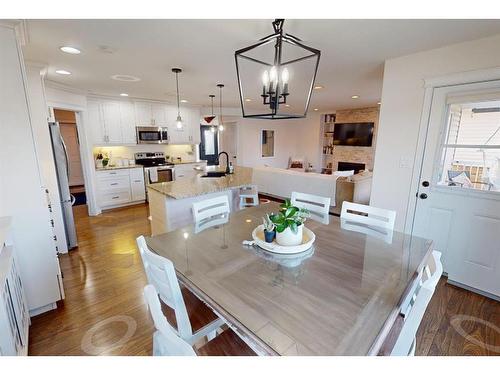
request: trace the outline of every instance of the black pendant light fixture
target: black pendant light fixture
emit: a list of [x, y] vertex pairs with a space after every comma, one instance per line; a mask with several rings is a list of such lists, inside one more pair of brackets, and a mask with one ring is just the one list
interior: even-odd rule
[[174, 72], [176, 77], [176, 87], [177, 99], [177, 103], [178, 113], [176, 121], [176, 128], [179, 130], [183, 129], [183, 123], [182, 118], [180, 114], [180, 100], [179, 87], [178, 74], [182, 72], [182, 69], [178, 68], [172, 68], [172, 72]]
[[217, 84], [217, 86], [219, 89], [219, 122], [218, 129], [220, 132], [224, 130], [223, 122], [222, 109], [222, 90], [224, 86], [224, 84]]
[[306, 117], [318, 69], [321, 52], [314, 48], [304, 45], [300, 39], [283, 31], [284, 19], [276, 19], [272, 24], [274, 33], [261, 39], [257, 43], [250, 46], [236, 51], [235, 56], [236, 67], [242, 113], [243, 117], [266, 119], [277, 119], [300, 118]]

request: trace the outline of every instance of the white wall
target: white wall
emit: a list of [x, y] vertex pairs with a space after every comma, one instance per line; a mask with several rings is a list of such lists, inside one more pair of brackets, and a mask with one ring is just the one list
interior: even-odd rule
[[396, 230], [403, 230], [406, 218], [408, 200], [416, 198], [410, 196], [412, 180], [413, 163], [415, 159], [420, 120], [422, 113], [424, 93], [424, 79], [456, 73], [489, 68], [500, 67], [500, 35], [453, 45], [389, 60], [385, 64], [381, 110], [379, 124], [377, 147], [375, 155], [374, 175], [372, 189], [371, 204], [375, 206], [397, 210]]
[[0, 216], [13, 216], [13, 242], [16, 250], [21, 276], [25, 289], [29, 310], [52, 304], [60, 299], [58, 280], [58, 261], [56, 255], [55, 243], [52, 238], [53, 234], [49, 223], [50, 217], [42, 186], [41, 176], [33, 136], [33, 131], [28, 103], [29, 99], [27, 94], [22, 55], [17, 43], [14, 29], [0, 25], [0, 80], [2, 87], [0, 94]]

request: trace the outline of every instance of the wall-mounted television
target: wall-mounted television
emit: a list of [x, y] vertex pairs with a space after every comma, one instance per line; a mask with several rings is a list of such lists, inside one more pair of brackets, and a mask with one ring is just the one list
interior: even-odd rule
[[365, 123], [335, 123], [333, 137], [334, 138], [333, 143], [334, 145], [351, 146], [357, 146], [368, 147], [372, 145], [374, 126], [374, 122], [369, 122]]

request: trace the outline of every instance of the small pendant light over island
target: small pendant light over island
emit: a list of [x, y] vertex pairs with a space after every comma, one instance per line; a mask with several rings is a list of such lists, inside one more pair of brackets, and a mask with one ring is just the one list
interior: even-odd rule
[[176, 127], [179, 131], [183, 129], [183, 122], [182, 118], [180, 114], [180, 100], [179, 87], [178, 74], [182, 72], [182, 69], [178, 68], [172, 68], [172, 72], [174, 72], [176, 77], [176, 88], [177, 100], [177, 104], [178, 112], [176, 122]]

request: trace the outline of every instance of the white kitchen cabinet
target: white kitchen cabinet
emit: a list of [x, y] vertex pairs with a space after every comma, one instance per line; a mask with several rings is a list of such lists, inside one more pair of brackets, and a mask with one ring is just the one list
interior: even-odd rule
[[181, 107], [181, 116], [183, 120], [183, 129], [177, 129], [176, 125], [177, 111], [177, 107], [173, 107], [168, 112], [168, 119], [170, 137], [171, 137], [170, 144], [195, 144], [200, 142], [199, 118], [200, 114], [198, 110], [188, 107]]
[[92, 144], [101, 144], [106, 143], [105, 132], [101, 111], [101, 103], [97, 101], [90, 101], [90, 99], [87, 103], [87, 120], [88, 124], [86, 125], [89, 130], [89, 137]]
[[136, 101], [134, 104], [135, 110], [135, 116], [136, 126], [148, 126], [167, 127], [167, 105], [162, 103]]
[[153, 125], [152, 120], [152, 112], [151, 103], [147, 102], [136, 102], [138, 101], [134, 102], [135, 116], [135, 125], [138, 126], [148, 126]]
[[134, 168], [129, 170], [130, 172], [130, 178], [131, 200], [134, 201], [142, 201], [146, 199], [145, 187], [144, 176], [144, 170], [141, 168]]
[[120, 114], [122, 134], [123, 139], [123, 144], [137, 144], [136, 136], [135, 115], [134, 107], [133, 103], [129, 102], [120, 102]]
[[103, 122], [105, 133], [106, 138], [105, 139], [106, 143], [115, 144], [123, 144], [123, 139], [121, 125], [121, 120], [120, 103], [111, 101], [102, 101], [102, 112]]
[[106, 170], [100, 170], [96, 171], [97, 181], [97, 199], [99, 206], [103, 209], [112, 208], [127, 205], [145, 200], [145, 186], [142, 166], [135, 168], [130, 168]]
[[160, 127], [164, 127], [168, 126], [167, 121], [167, 105], [160, 103], [152, 103], [151, 105], [151, 109], [153, 125], [156, 126]]

